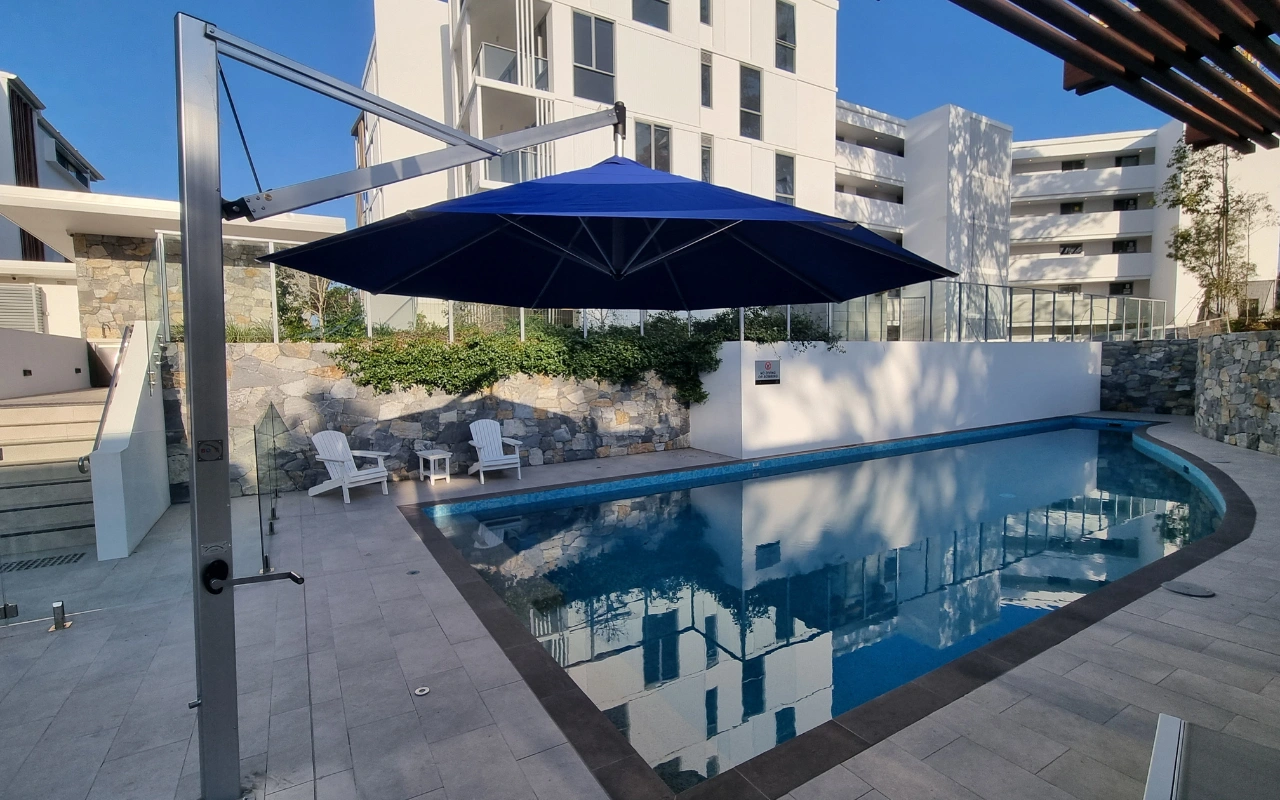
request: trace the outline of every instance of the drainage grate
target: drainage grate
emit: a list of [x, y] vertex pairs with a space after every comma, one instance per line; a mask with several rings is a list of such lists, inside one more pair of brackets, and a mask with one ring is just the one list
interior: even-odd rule
[[0, 574], [11, 572], [78, 563], [87, 553], [81, 552], [70, 554], [33, 559], [0, 563]]

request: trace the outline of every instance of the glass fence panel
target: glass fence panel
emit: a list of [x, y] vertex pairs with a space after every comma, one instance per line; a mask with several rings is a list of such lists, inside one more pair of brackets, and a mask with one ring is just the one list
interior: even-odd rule
[[927, 334], [927, 298], [920, 296], [902, 296], [899, 300], [899, 315], [898, 338], [903, 341], [925, 341]]
[[1054, 312], [1054, 292], [1036, 290], [1033, 302], [1034, 326], [1033, 335], [1034, 341], [1044, 341], [1051, 340], [1053, 333], [1052, 327]]
[[485, 78], [513, 84], [518, 83], [516, 51], [484, 42], [481, 47], [476, 59], [477, 75]]
[[1033, 290], [1022, 288], [1012, 288], [1011, 293], [1011, 317], [1012, 341], [1031, 341], [1031, 325], [1033, 305]]
[[1125, 308], [1124, 323], [1125, 329], [1123, 338], [1126, 340], [1133, 340], [1138, 338], [1138, 331], [1141, 317], [1140, 310], [1140, 301], [1138, 298], [1128, 297], [1124, 298]]

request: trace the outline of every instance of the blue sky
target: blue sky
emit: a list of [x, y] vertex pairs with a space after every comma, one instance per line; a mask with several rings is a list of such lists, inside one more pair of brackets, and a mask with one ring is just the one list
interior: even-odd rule
[[[167, 198], [177, 197], [172, 18], [179, 9], [215, 22], [225, 29], [350, 82], [359, 82], [372, 34], [372, 0], [44, 0], [40, 2], [6, 2], [0, 14], [0, 69], [18, 73], [46, 104], [48, 117], [108, 179], [95, 185], [96, 191]], [[1112, 88], [1081, 98], [1061, 90], [1061, 62], [944, 0], [843, 0], [839, 18], [838, 86], [842, 98], [907, 118], [950, 102], [1013, 125], [1019, 139], [1161, 125], [1168, 118]], [[230, 62], [226, 70], [263, 185], [269, 188], [353, 167], [352, 109]], [[240, 196], [253, 190], [253, 181], [224, 107], [224, 196]], [[312, 210], [353, 218], [353, 202], [343, 199]]]

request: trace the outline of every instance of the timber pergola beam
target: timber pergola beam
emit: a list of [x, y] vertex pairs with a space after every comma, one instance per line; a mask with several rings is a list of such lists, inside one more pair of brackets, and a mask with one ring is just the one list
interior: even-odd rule
[[1223, 143], [1243, 152], [1277, 147], [1280, 125], [1280, 46], [1270, 36], [1280, 32], [1280, 4], [1267, 0], [1162, 0], [951, 0], [958, 5], [1064, 60], [1064, 88], [1083, 94], [1111, 85], [1186, 124], [1193, 132], [1189, 139]]

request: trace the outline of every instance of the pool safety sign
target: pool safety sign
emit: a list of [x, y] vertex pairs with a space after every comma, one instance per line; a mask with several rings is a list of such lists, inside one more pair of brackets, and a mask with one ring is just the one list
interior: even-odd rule
[[780, 360], [764, 360], [755, 362], [755, 385], [775, 385], [780, 384]]

